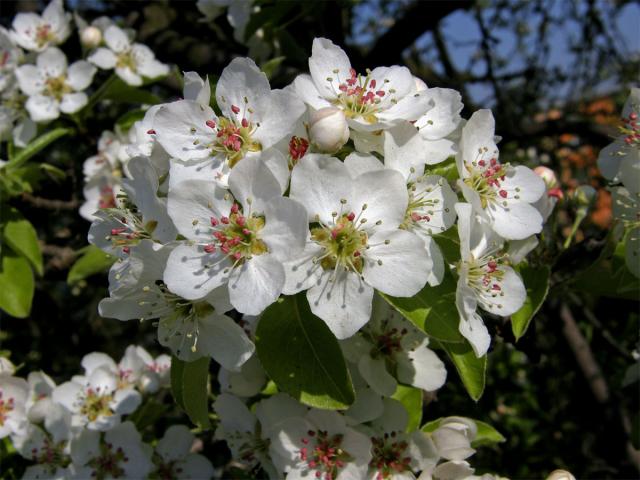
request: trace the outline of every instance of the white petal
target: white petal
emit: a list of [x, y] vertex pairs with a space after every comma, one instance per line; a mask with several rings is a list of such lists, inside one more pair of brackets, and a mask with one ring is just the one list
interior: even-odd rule
[[[492, 114], [490, 110], [483, 109], [475, 112], [463, 128], [460, 143], [460, 151], [457, 157], [457, 161], [460, 178], [466, 178], [469, 174], [463, 164], [470, 164], [480, 158], [486, 158], [497, 157], [497, 147], [494, 140], [495, 122]], [[481, 148], [484, 153], [479, 153]]]
[[384, 169], [384, 165], [373, 155], [355, 152], [353, 152], [346, 157], [344, 161], [350, 175], [354, 178], [364, 173]]
[[60, 114], [59, 103], [54, 98], [43, 95], [35, 95], [28, 98], [25, 107], [30, 115], [32, 120], [36, 122], [44, 122], [58, 118]]
[[181, 460], [187, 457], [194, 441], [195, 437], [186, 425], [173, 425], [166, 430], [164, 435], [158, 442], [156, 446], [156, 451], [162, 458], [164, 462], [168, 462]]
[[331, 106], [331, 103], [328, 101], [321, 95], [311, 77], [306, 74], [302, 74], [295, 79], [293, 84], [296, 92], [300, 99], [301, 99], [307, 104], [317, 110]]
[[[267, 102], [271, 92], [268, 79], [264, 73], [260, 71], [254, 61], [248, 58], [235, 58], [223, 70], [216, 87], [216, 100], [223, 113], [227, 118], [240, 120], [245, 117], [251, 120], [251, 115], [246, 110], [251, 107], [260, 117], [263, 113], [260, 107]], [[232, 106], [239, 108], [241, 113], [235, 114], [232, 110]], [[262, 121], [262, 118], [257, 118], [258, 122]]]
[[520, 277], [511, 267], [501, 265], [497, 268], [503, 273], [503, 277], [495, 280], [491, 285], [498, 285], [500, 291], [495, 291], [488, 289], [479, 293], [478, 301], [483, 309], [500, 316], [508, 316], [518, 311], [524, 303], [526, 296], [526, 291], [523, 283]]
[[351, 190], [352, 180], [343, 162], [333, 157], [315, 154], [307, 154], [294, 168], [292, 172], [290, 197], [299, 202], [306, 208], [310, 222], [315, 222], [317, 217], [326, 224], [333, 220], [331, 213], [340, 210], [340, 200], [349, 198]]
[[324, 38], [315, 38], [312, 45], [312, 54], [309, 60], [309, 68], [311, 76], [316, 87], [320, 93], [324, 98], [330, 99], [337, 98], [339, 91], [339, 85], [347, 80], [351, 75], [351, 64], [345, 52], [339, 47], [329, 40]]
[[243, 402], [233, 395], [223, 393], [218, 396], [213, 404], [213, 408], [220, 418], [220, 422], [225, 430], [230, 433], [235, 432], [252, 433], [255, 429], [256, 418], [251, 413]]
[[501, 183], [501, 188], [508, 193], [507, 198], [512, 199], [516, 197], [522, 202], [531, 203], [537, 201], [540, 197], [546, 193], [546, 187], [543, 179], [526, 166], [517, 166], [507, 170], [507, 174], [505, 178]]
[[96, 72], [96, 68], [88, 62], [84, 61], [77, 61], [70, 66], [67, 73], [67, 84], [77, 91], [85, 90], [91, 83]]
[[640, 198], [640, 148], [630, 148], [628, 154], [622, 159], [620, 167], [620, 179], [629, 192], [635, 197]]
[[499, 203], [493, 203], [488, 206], [487, 211], [487, 215], [492, 219], [492, 226], [496, 233], [505, 239], [520, 240], [541, 232], [543, 220], [541, 215], [536, 208], [527, 203], [517, 202], [511, 201], [506, 207]]
[[620, 164], [622, 160], [630, 150], [628, 146], [624, 142], [622, 137], [618, 137], [615, 141], [604, 148], [600, 152], [597, 160], [597, 164], [602, 176], [609, 180], [613, 180], [617, 178], [619, 174]]
[[106, 48], [101, 47], [92, 53], [87, 59], [90, 62], [102, 69], [111, 69], [115, 68], [117, 62], [117, 58], [115, 54], [110, 50]]
[[127, 84], [133, 86], [141, 86], [143, 82], [142, 77], [135, 72], [129, 67], [117, 67], [116, 65], [115, 71], [118, 76]]
[[385, 359], [381, 358], [374, 359], [368, 355], [364, 355], [358, 362], [358, 371], [371, 387], [374, 391], [383, 396], [392, 396], [397, 387], [397, 383], [394, 377], [387, 373]]
[[171, 156], [181, 160], [204, 159], [210, 155], [210, 151], [207, 145], [214, 140], [215, 135], [213, 130], [207, 126], [206, 122], [217, 118], [211, 108], [207, 106], [203, 106], [196, 102], [186, 100], [171, 103], [160, 109], [156, 115], [154, 127], [156, 131], [156, 139], [167, 152]]
[[19, 67], [14, 71], [19, 84], [20, 88], [25, 94], [30, 96], [38, 94], [43, 90], [45, 83], [45, 79], [38, 68], [33, 65], [24, 65]]
[[128, 37], [124, 31], [118, 27], [113, 25], [108, 27], [104, 33], [104, 38], [105, 42], [110, 49], [117, 53], [121, 52], [127, 49], [130, 45], [130, 41]]
[[357, 424], [368, 422], [377, 418], [383, 413], [383, 401], [381, 395], [367, 386], [367, 387], [358, 389], [356, 392], [356, 398], [354, 403], [344, 412], [345, 416], [353, 420]]
[[202, 299], [214, 289], [228, 282], [232, 264], [226, 255], [219, 253], [209, 254], [204, 251], [202, 246], [179, 245], [171, 253], [168, 259], [163, 278], [169, 290], [187, 299]]
[[283, 289], [283, 294], [288, 295], [292, 295], [300, 291], [308, 289], [318, 281], [323, 271], [322, 267], [318, 264], [313, 262], [313, 258], [317, 256], [322, 250], [320, 246], [314, 242], [309, 241], [305, 246], [304, 251], [298, 255], [298, 258], [293, 258], [284, 264], [286, 279]]
[[307, 290], [307, 297], [312, 312], [323, 320], [338, 339], [348, 338], [360, 329], [370, 318], [372, 305], [373, 289], [362, 280], [358, 274], [341, 270], [335, 273], [331, 271], [324, 271], [317, 284]]
[[[393, 170], [386, 169], [364, 173], [353, 180], [353, 192], [349, 198], [349, 205], [353, 211], [361, 220], [367, 218], [365, 227], [375, 228], [374, 225], [380, 222], [383, 229], [392, 229], [398, 227], [404, 219], [408, 203], [408, 197], [405, 180], [400, 173]], [[363, 207], [367, 209], [362, 211]]]
[[280, 185], [281, 194], [284, 194], [287, 190], [289, 186], [290, 172], [287, 157], [275, 147], [262, 152], [260, 155], [260, 160], [265, 163]]
[[36, 62], [38, 69], [46, 76], [52, 78], [59, 77], [65, 73], [67, 69], [67, 59], [63, 52], [57, 48], [53, 47], [48, 49], [42, 53], [38, 55]]
[[237, 370], [253, 355], [255, 348], [253, 344], [239, 325], [226, 316], [213, 313], [205, 318], [199, 320], [199, 334], [197, 348], [206, 354], [210, 355], [215, 361], [219, 363], [225, 368], [231, 370]]
[[263, 149], [267, 149], [273, 146], [281, 140], [290, 137], [294, 132], [296, 124], [306, 110], [305, 106], [299, 98], [291, 92], [283, 90], [275, 90], [270, 94], [268, 102], [265, 101], [264, 110], [261, 115], [262, 119], [262, 123], [255, 133], [255, 139], [261, 143]]
[[85, 375], [90, 375], [99, 367], [104, 366], [116, 373], [118, 372], [118, 368], [116, 362], [108, 355], [104, 353], [98, 352], [94, 352], [84, 356], [81, 361], [81, 365], [84, 369]]
[[268, 201], [275, 197], [279, 197], [281, 193], [280, 185], [264, 162], [257, 158], [246, 158], [241, 161], [232, 169], [228, 179], [229, 187], [237, 201], [243, 206], [244, 215], [248, 215], [249, 211], [260, 213], [264, 211], [265, 205]]
[[229, 278], [229, 290], [231, 302], [235, 309], [242, 313], [252, 315], [258, 315], [268, 306], [277, 300], [283, 288], [285, 279], [284, 267], [272, 254], [254, 255], [250, 260], [245, 261], [241, 266], [234, 268]]
[[294, 417], [300, 417], [304, 416], [307, 410], [305, 406], [298, 402], [288, 395], [283, 393], [279, 393], [259, 402], [256, 407], [256, 416], [260, 422], [262, 430], [264, 436], [269, 436], [278, 428], [278, 424], [287, 418]]
[[132, 52], [137, 61], [137, 73], [147, 78], [155, 79], [156, 78], [167, 75], [169, 72], [169, 66], [158, 61], [150, 48], [145, 45], [138, 44], [134, 44], [132, 48]]
[[175, 466], [180, 469], [180, 479], [188, 480], [193, 479], [208, 480], [213, 478], [215, 471], [210, 461], [202, 455], [193, 453], [186, 456], [187, 457]]
[[142, 398], [139, 392], [132, 388], [128, 388], [124, 389], [119, 389], [115, 392], [112, 407], [117, 414], [124, 415], [132, 413], [139, 407], [142, 401]]
[[397, 374], [399, 381], [410, 384], [418, 388], [428, 391], [433, 391], [441, 387], [445, 382], [447, 373], [444, 364], [433, 351], [427, 348], [428, 341], [426, 338], [422, 343], [416, 346], [404, 356], [398, 358], [398, 367]]
[[265, 216], [265, 225], [259, 235], [268, 247], [271, 254], [282, 263], [298, 256], [304, 249], [308, 232], [307, 213], [301, 204], [288, 198], [276, 197], [267, 203], [264, 210]]
[[376, 115], [380, 123], [390, 126], [399, 124], [404, 121], [414, 121], [421, 117], [428, 109], [430, 100], [427, 94], [424, 92], [410, 93], [400, 99], [388, 109]]
[[460, 113], [463, 107], [460, 93], [452, 89], [438, 88], [432, 88], [427, 90], [426, 94], [429, 98], [430, 102], [433, 106], [422, 116], [417, 120], [415, 124], [420, 130], [420, 134], [425, 138], [433, 140], [441, 139], [452, 133], [458, 126], [461, 120]]
[[88, 99], [87, 95], [83, 91], [78, 93], [73, 93], [65, 94], [62, 98], [60, 105], [60, 110], [64, 113], [74, 113], [78, 111], [84, 107], [87, 103]]
[[418, 237], [407, 231], [397, 230], [377, 233], [369, 239], [370, 247], [364, 254], [366, 259], [362, 274], [368, 284], [380, 291], [393, 296], [408, 297], [414, 295], [423, 288], [427, 281], [428, 273], [431, 269], [432, 263], [425, 253], [424, 244]]
[[211, 91], [210, 84], [206, 76], [204, 80], [195, 72], [184, 72], [184, 80], [183, 95], [184, 99], [195, 101], [203, 105], [209, 105], [210, 101]]
[[460, 316], [459, 331], [470, 343], [477, 357], [485, 355], [488, 350], [491, 340], [489, 333], [482, 319], [476, 312], [477, 303], [473, 291], [465, 284], [465, 279], [461, 276], [458, 281], [456, 293], [456, 306]]

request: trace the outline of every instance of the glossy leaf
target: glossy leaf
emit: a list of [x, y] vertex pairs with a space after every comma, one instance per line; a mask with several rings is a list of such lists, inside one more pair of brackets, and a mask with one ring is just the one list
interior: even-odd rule
[[171, 363], [170, 375], [171, 383], [171, 389], [174, 399], [179, 406], [184, 410], [183, 393], [183, 386], [182, 379], [184, 368], [185, 362], [181, 360], [174, 356], [172, 356]]
[[205, 429], [210, 427], [209, 414], [208, 416], [209, 369], [210, 357], [204, 357], [192, 362], [185, 362], [182, 370], [182, 399], [185, 410], [192, 422], [200, 427]]
[[445, 351], [452, 361], [467, 391], [472, 399], [476, 401], [482, 396], [485, 386], [485, 381], [487, 365], [487, 354], [478, 359], [469, 343], [465, 341], [464, 343], [453, 343], [439, 342], [440, 347]]
[[409, 414], [409, 420], [406, 431], [409, 432], [413, 431], [419, 428], [422, 420], [422, 411], [423, 397], [422, 390], [404, 385], [399, 385], [392, 396], [392, 398], [401, 402]]
[[113, 256], [107, 254], [94, 245], [90, 245], [84, 249], [82, 256], [78, 258], [69, 271], [67, 278], [67, 284], [73, 284], [92, 275], [108, 271], [111, 266], [116, 260]]
[[355, 399], [355, 392], [338, 342], [324, 322], [311, 313], [304, 293], [283, 298], [266, 309], [258, 325], [256, 333], [256, 347], [261, 362], [268, 375], [276, 384], [279, 390], [289, 394], [303, 403], [314, 407], [326, 409], [346, 409]]
[[511, 316], [511, 323], [513, 334], [517, 340], [524, 335], [532, 319], [537, 313], [544, 302], [548, 293], [551, 270], [549, 266], [534, 267], [526, 265], [520, 268], [520, 274], [524, 282], [527, 292], [527, 296], [524, 304], [520, 310]]
[[36, 231], [31, 223], [26, 219], [22, 215], [19, 211], [11, 207], [6, 207], [2, 212], [2, 221], [4, 222], [3, 233], [3, 241], [15, 252], [23, 256], [28, 260], [39, 275], [43, 275], [43, 261]]
[[3, 246], [2, 252], [0, 274], [0, 308], [13, 317], [22, 318], [26, 318], [30, 312], [35, 286], [33, 272], [28, 260], [22, 256], [18, 255], [6, 246]]

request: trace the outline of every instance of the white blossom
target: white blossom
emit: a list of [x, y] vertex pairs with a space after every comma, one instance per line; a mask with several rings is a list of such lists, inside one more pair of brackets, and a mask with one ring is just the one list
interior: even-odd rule
[[4, 374], [0, 376], [0, 439], [10, 435], [19, 434], [23, 433], [28, 423], [26, 415], [25, 405], [28, 397], [29, 387], [26, 381], [23, 379]]
[[206, 480], [213, 478], [214, 470], [212, 464], [207, 458], [200, 454], [195, 453], [191, 453], [191, 448], [195, 440], [195, 436], [191, 433], [187, 427], [183, 425], [173, 425], [167, 429], [164, 435], [158, 442], [155, 448], [157, 454], [156, 467], [156, 473], [159, 478], [169, 478], [179, 480], [186, 480], [197, 479]]
[[39, 52], [45, 51], [48, 47], [58, 45], [64, 42], [71, 33], [70, 26], [71, 14], [64, 12], [63, 0], [52, 0], [45, 9], [41, 15], [34, 13], [18, 13], [13, 19], [11, 35], [14, 42], [24, 49]]

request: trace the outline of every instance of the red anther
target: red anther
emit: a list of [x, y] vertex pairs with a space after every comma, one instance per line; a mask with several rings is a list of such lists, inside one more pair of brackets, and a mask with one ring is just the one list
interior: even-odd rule
[[350, 74], [352, 78], [355, 78], [357, 75], [357, 73], [355, 69], [351, 68], [350, 69]]
[[223, 224], [229, 224], [230, 221], [228, 217], [224, 216], [222, 216], [221, 219], [220, 219]]
[[499, 193], [502, 198], [507, 198], [508, 193], [507, 192], [506, 190], [500, 190]]
[[249, 123], [247, 119], [245, 118], [243, 118], [241, 122], [242, 127], [247, 128], [249, 125]]
[[236, 217], [236, 224], [241, 227], [242, 227], [245, 225], [246, 221], [245, 217], [244, 217], [240, 215]]
[[353, 254], [354, 258], [355, 256], [356, 258], [361, 256], [361, 255], [360, 251], [356, 250]]
[[376, 85], [376, 80], [374, 79], [372, 79], [369, 84], [369, 85], [371, 89], [375, 89]]
[[632, 137], [628, 136], [630, 137], [626, 137], [624, 140], [626, 144], [631, 144], [633, 141]]
[[234, 114], [238, 114], [240, 112], [240, 108], [234, 105], [233, 106], [232, 104], [231, 109]]
[[500, 291], [501, 289], [501, 287], [497, 284], [493, 284], [492, 286], [492, 290], [496, 291]]
[[128, 247], [123, 247], [123, 249], [122, 249], [125, 254], [129, 254], [130, 252], [130, 248]]
[[248, 229], [244, 228], [242, 231], [243, 234], [247, 236], [251, 235], [252, 232]]
[[422, 218], [418, 213], [414, 212], [412, 212], [410, 216], [411, 216], [412, 221], [417, 222], [421, 220]]
[[111, 235], [118, 235], [126, 231], [126, 228], [113, 228], [115, 229], [111, 229]]
[[422, 220], [424, 220], [428, 222], [430, 221], [430, 216], [428, 215], [424, 215], [423, 217], [422, 215]]
[[215, 217], [210, 217], [210, 220], [211, 226], [215, 227], [216, 226], [220, 223], [219, 222]]
[[492, 260], [488, 262], [487, 265], [492, 272], [496, 270], [498, 265], [497, 266], [497, 262], [493, 260]]
[[233, 256], [235, 260], [240, 260], [242, 257], [242, 253], [240, 252], [236, 252], [231, 256]]
[[386, 93], [382, 90], [378, 90], [377, 92], [376, 90], [376, 95], [380, 97], [383, 97], [385, 94]]
[[483, 160], [481, 160], [478, 162], [479, 166], [484, 167], [486, 164], [487, 163]]
[[220, 248], [223, 253], [228, 254], [229, 254], [230, 250], [229, 246], [225, 245], [222, 245]]
[[637, 113], [633, 112], [631, 112], [629, 116], [630, 119], [635, 120], [639, 117], [638, 116]]
[[217, 128], [216, 127], [216, 122], [213, 120], [207, 120], [206, 123], [207, 126], [213, 129]]
[[231, 207], [231, 213], [236, 214], [238, 213], [239, 209], [239, 205], [236, 203], [234, 203]]
[[349, 221], [353, 221], [355, 218], [355, 214], [354, 212], [350, 212], [347, 216], [347, 218]]
[[492, 158], [490, 161], [491, 166], [496, 166], [497, 164], [497, 160], [496, 158]]
[[214, 244], [208, 244], [204, 246], [204, 251], [207, 253], [214, 253], [216, 249]]
[[338, 88], [339, 88], [340, 91], [345, 92], [347, 89], [348, 88], [347, 85], [343, 84], [340, 84]]
[[153, 129], [149, 129], [146, 133], [150, 135], [155, 135], [156, 133], [157, 132]]

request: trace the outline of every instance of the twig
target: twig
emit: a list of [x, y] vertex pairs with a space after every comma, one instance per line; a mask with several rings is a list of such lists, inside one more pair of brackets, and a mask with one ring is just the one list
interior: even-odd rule
[[28, 193], [24, 193], [21, 198], [26, 202], [37, 208], [52, 210], [75, 210], [79, 207], [79, 203], [77, 199], [73, 199], [68, 201], [53, 199], [48, 199], [34, 196]]
[[73, 263], [78, 254], [78, 253], [69, 247], [61, 247], [54, 245], [40, 243], [42, 253], [51, 257], [46, 264], [46, 269], [64, 270], [70, 267]]

